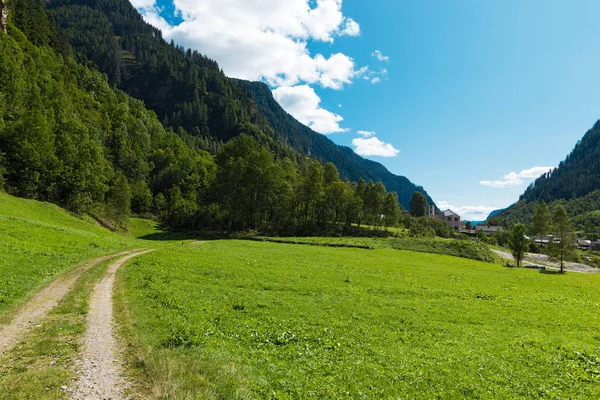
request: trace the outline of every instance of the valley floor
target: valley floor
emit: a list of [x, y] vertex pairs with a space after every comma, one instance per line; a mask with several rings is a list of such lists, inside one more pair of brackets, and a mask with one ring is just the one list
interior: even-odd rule
[[[134, 229], [149, 240], [112, 234], [45, 204], [0, 196], [0, 223], [3, 229], [0, 292], [0, 338], [0, 348], [0, 391], [6, 399], [37, 399], [122, 397], [187, 399], [410, 398], [600, 398], [600, 289], [599, 274], [548, 274], [449, 256], [396, 249], [401, 245], [420, 249], [425, 244], [415, 241], [402, 244], [359, 239], [365, 248], [323, 247], [327, 239], [286, 239], [295, 242], [309, 241], [319, 246], [237, 240], [202, 241], [162, 234], [142, 219], [133, 221]], [[134, 248], [155, 250], [145, 254], [131, 253]], [[355, 241], [342, 239], [333, 241], [357, 246]], [[102, 382], [98, 374], [106, 375], [112, 370], [112, 377]], [[449, 250], [469, 255], [463, 247]], [[451, 245], [440, 241], [438, 251]]]

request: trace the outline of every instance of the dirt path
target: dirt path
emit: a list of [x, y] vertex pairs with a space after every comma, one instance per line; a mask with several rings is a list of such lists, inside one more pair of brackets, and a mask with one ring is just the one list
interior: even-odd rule
[[4, 326], [0, 325], [0, 356], [14, 347], [24, 336], [28, 331], [37, 326], [40, 322], [62, 299], [73, 287], [75, 283], [81, 274], [98, 264], [111, 258], [125, 255], [131, 253], [128, 251], [116, 254], [100, 257], [76, 269], [65, 276], [58, 278], [43, 289], [38, 292], [35, 296], [21, 307], [11, 322]]
[[[554, 262], [550, 261], [548, 256], [543, 254], [526, 253], [524, 260], [527, 263], [532, 263], [537, 265], [541, 265], [555, 269], [559, 269], [561, 264]], [[578, 263], [570, 262], [564, 262], [565, 270], [570, 272], [591, 273], [596, 273], [600, 272], [598, 269], [587, 265]], [[496, 254], [501, 257], [508, 260], [514, 261], [512, 254], [503, 251], [495, 250], [491, 250]]]
[[118, 347], [113, 331], [113, 306], [112, 299], [115, 274], [120, 267], [128, 260], [151, 251], [146, 250], [128, 254], [121, 258], [109, 267], [101, 281], [96, 285], [90, 299], [87, 326], [81, 353], [81, 359], [79, 367], [79, 379], [72, 393], [72, 399], [120, 399], [124, 398], [127, 385], [122, 376], [122, 359], [119, 354]]

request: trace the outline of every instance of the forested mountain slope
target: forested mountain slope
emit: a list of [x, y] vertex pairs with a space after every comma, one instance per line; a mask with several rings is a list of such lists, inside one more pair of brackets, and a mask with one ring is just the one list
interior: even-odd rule
[[551, 205], [557, 202], [562, 202], [572, 218], [576, 217], [580, 220], [584, 220], [587, 213], [600, 209], [600, 121], [598, 121], [584, 136], [576, 145], [572, 152], [553, 170], [539, 177], [520, 197], [519, 201], [500, 214], [500, 217], [507, 218], [510, 222], [520, 220], [529, 221], [534, 213], [539, 201], [543, 200]]
[[284, 110], [275, 100], [270, 89], [266, 84], [258, 82], [245, 82], [246, 86], [253, 97], [258, 107], [268, 120], [272, 128], [276, 131], [295, 149], [325, 162], [331, 162], [335, 164], [342, 176], [352, 181], [357, 181], [361, 178], [366, 180], [381, 181], [389, 191], [394, 191], [398, 194], [399, 200], [405, 209], [409, 208], [410, 200], [415, 191], [421, 191], [427, 198], [428, 202], [433, 203], [433, 201], [422, 187], [415, 185], [405, 177], [392, 174], [381, 164], [361, 157], [348, 147], [337, 145], [325, 136], [316, 132], [299, 122]]
[[[376, 228], [398, 224], [400, 213], [397, 196], [387, 192], [382, 183], [360, 181], [356, 184], [341, 181], [335, 166], [302, 156], [295, 158], [279, 154], [259, 140], [264, 131], [248, 123], [251, 135], [240, 133], [217, 150], [215, 156], [198, 148], [180, 127], [178, 134], [160, 124], [155, 113], [146, 109], [143, 102], [110, 85], [103, 74], [76, 62], [70, 54], [74, 54], [69, 44], [51, 39], [58, 36], [52, 20], [43, 7], [30, 7], [27, 13], [14, 12], [21, 4], [38, 0], [12, 0], [9, 4], [8, 33], [0, 32], [0, 189], [17, 196], [52, 202], [78, 214], [88, 214], [115, 228], [124, 228], [131, 213], [156, 217], [169, 227], [198, 230], [238, 231], [252, 230], [277, 234], [339, 234], [361, 230], [354, 226], [364, 223]], [[276, 135], [279, 144], [293, 156], [298, 154]], [[38, 45], [28, 39], [29, 28]]]
[[154, 110], [165, 127], [171, 127], [186, 140], [214, 153], [221, 143], [243, 133], [253, 136], [279, 155], [297, 159], [309, 155], [323, 162], [334, 162], [343, 178], [355, 181], [361, 179], [383, 182], [387, 189], [398, 193], [400, 203], [407, 209], [413, 192], [417, 190], [427, 195], [424, 189], [411, 183], [407, 178], [393, 175], [382, 165], [362, 158], [346, 147], [341, 147], [299, 123], [280, 108], [266, 86], [227, 78], [219, 68], [218, 64], [195, 51], [187, 50], [164, 41], [159, 30], [145, 23], [133, 6], [127, 0], [50, 0], [45, 6], [79, 54], [80, 60], [94, 63], [100, 71], [108, 76], [109, 82], [116, 85], [130, 95], [143, 100], [149, 109]]

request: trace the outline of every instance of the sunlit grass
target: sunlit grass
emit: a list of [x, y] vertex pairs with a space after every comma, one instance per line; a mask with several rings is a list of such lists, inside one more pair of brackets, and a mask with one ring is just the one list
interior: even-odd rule
[[513, 269], [459, 258], [388, 249], [368, 250], [236, 241], [217, 241], [190, 248], [171, 248], [140, 257], [126, 267], [122, 282], [131, 327], [141, 361], [139, 366], [149, 398], [169, 393], [169, 398], [256, 398], [260, 399], [337, 398], [597, 398], [600, 394], [599, 367], [600, 277], [585, 274], [547, 275], [534, 271]]

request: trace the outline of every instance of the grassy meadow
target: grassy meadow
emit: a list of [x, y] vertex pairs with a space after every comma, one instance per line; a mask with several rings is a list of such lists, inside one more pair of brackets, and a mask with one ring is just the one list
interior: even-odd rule
[[142, 397], [187, 399], [210, 398], [302, 399], [307, 398], [364, 399], [431, 398], [600, 398], [600, 276], [581, 274], [545, 274], [530, 270], [512, 269], [467, 259], [382, 248], [371, 250], [243, 241], [216, 241], [194, 246], [171, 247], [137, 258], [120, 271], [120, 315], [135, 350]]
[[21, 199], [0, 192], [0, 322], [5, 321], [8, 310], [21, 303], [43, 286], [53, 280], [59, 275], [91, 259], [135, 246], [134, 240], [128, 237], [116, 235], [90, 222], [76, 218], [57, 206], [47, 203]]
[[[67, 272], [97, 257], [114, 253], [126, 249], [168, 246], [188, 239], [179, 234], [162, 233], [155, 222], [132, 218], [129, 233], [117, 234], [96, 225], [93, 220], [79, 219], [54, 204], [18, 198], [0, 192], [0, 323], [8, 321], [11, 311], [41, 288], [63, 273]], [[160, 240], [141, 240], [141, 238], [156, 235]]]

